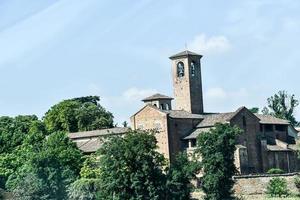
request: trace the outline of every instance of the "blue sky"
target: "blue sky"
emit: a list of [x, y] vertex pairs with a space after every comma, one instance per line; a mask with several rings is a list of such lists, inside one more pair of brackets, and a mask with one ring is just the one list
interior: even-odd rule
[[[156, 92], [172, 95], [171, 65], [168, 56], [185, 49], [185, 43], [192, 50], [203, 55], [202, 63], [205, 110], [213, 112], [232, 111], [243, 105], [250, 107], [265, 107], [267, 98], [282, 89], [294, 94], [300, 99], [299, 77], [300, 71], [300, 0], [231, 0], [227, 1], [179, 0], [120, 0], [116, 1], [102, 0], [0, 0], [0, 115], [36, 114], [40, 117], [54, 104], [64, 99], [88, 95], [99, 95], [104, 106], [114, 114], [117, 122], [128, 121], [130, 116], [142, 106], [140, 99]], [[297, 109], [297, 116], [300, 121], [300, 109]]]

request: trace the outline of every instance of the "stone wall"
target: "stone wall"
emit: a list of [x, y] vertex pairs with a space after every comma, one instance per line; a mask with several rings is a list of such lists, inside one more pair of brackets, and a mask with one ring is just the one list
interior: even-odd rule
[[259, 132], [259, 119], [255, 116], [248, 110], [246, 109], [242, 109], [231, 121], [231, 125], [236, 125], [242, 129], [243, 133], [239, 136], [237, 140], [237, 144], [242, 145], [246, 147], [247, 153], [244, 155], [248, 156], [248, 159], [242, 159], [248, 162], [246, 163], [241, 163], [241, 173], [244, 174], [255, 173], [260, 173], [262, 172], [262, 168], [261, 164], [262, 164], [261, 158], [260, 141], [259, 141], [257, 133]]
[[298, 175], [300, 174], [296, 173], [288, 173], [290, 174], [272, 175], [255, 175], [235, 176], [234, 178], [235, 182], [234, 189], [237, 195], [250, 195], [265, 194], [266, 192], [267, 186], [270, 180], [275, 177], [285, 178], [288, 184], [288, 189], [293, 193], [298, 193], [298, 191], [294, 183], [294, 178]]
[[155, 135], [158, 143], [158, 151], [164, 155], [166, 159], [170, 159], [169, 151], [168, 128], [167, 117], [166, 113], [165, 113], [154, 107], [148, 105], [141, 110], [133, 116], [131, 117], [131, 121], [132, 127], [135, 131], [136, 129], [147, 130], [153, 130], [157, 131]]

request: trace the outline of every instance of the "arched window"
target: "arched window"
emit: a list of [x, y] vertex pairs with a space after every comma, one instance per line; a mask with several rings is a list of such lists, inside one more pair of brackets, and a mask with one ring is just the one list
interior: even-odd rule
[[184, 75], [184, 66], [183, 62], [179, 62], [177, 65], [177, 76], [179, 77], [183, 77]]
[[165, 110], [170, 110], [170, 108], [169, 104], [166, 104], [165, 108], [167, 109]]
[[192, 61], [191, 64], [191, 76], [195, 76], [195, 65], [196, 65], [194, 61]]

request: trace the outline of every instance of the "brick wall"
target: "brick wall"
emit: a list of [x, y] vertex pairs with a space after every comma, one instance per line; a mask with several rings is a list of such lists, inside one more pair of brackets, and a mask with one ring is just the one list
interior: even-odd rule
[[288, 184], [288, 189], [293, 193], [298, 193], [298, 191], [294, 183], [294, 178], [299, 174], [297, 173], [289, 173], [291, 174], [273, 175], [254, 175], [238, 176], [234, 177], [235, 182], [234, 189], [237, 195], [250, 195], [265, 194], [267, 189], [267, 186], [270, 180], [275, 177], [285, 178]]

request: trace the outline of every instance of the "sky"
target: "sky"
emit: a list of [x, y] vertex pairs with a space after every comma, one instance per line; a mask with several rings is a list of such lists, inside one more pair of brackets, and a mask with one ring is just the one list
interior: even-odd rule
[[[267, 98], [281, 90], [286, 90], [300, 99], [299, 77], [300, 73], [300, 0], [213, 0], [209, 1], [199, 0], [120, 0], [116, 1], [102, 0], [0, 0], [0, 116], [11, 116], [33, 114], [42, 117], [51, 106], [65, 99], [90, 95], [101, 96], [100, 104], [113, 113], [116, 122], [120, 124], [144, 106], [140, 99], [157, 92], [173, 96], [171, 73], [171, 63], [168, 57], [187, 48], [202, 55], [202, 69], [205, 112], [231, 112], [242, 106], [263, 108], [267, 103]], [[300, 109], [296, 110], [296, 116], [300, 121]]]

